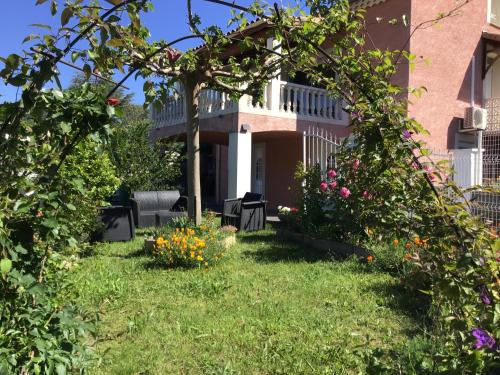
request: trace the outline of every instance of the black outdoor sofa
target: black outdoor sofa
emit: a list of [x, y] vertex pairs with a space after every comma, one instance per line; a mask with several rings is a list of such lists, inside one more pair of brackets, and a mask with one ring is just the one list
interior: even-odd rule
[[140, 228], [165, 225], [175, 217], [187, 216], [187, 198], [183, 196], [176, 190], [170, 191], [144, 191], [134, 192], [130, 200], [132, 208], [134, 221], [136, 227]]
[[225, 200], [224, 203], [222, 215], [222, 225], [231, 225], [242, 231], [253, 231], [265, 229], [266, 221], [266, 209], [267, 201], [263, 200], [261, 194], [247, 192], [243, 198], [229, 199]]

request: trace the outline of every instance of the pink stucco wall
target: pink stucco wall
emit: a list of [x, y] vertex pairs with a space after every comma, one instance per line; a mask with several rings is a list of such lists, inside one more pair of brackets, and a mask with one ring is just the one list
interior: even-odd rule
[[[411, 39], [411, 52], [418, 56], [419, 60], [428, 59], [430, 66], [421, 62], [416, 64], [415, 69], [410, 75], [410, 87], [426, 86], [427, 92], [420, 98], [410, 97], [412, 103], [409, 109], [409, 115], [416, 118], [431, 134], [426, 140], [431, 148], [442, 150], [455, 147], [455, 135], [458, 128], [458, 118], [464, 118], [464, 108], [470, 106], [471, 98], [471, 58], [476, 55], [476, 68], [475, 103], [482, 105], [482, 79], [481, 75], [482, 59], [482, 44], [481, 39], [482, 29], [487, 21], [487, 0], [473, 0], [461, 9], [461, 14], [442, 20], [438, 26], [433, 26], [417, 31]], [[412, 25], [416, 25], [434, 18], [440, 13], [446, 13], [457, 6], [457, 0], [413, 0], [412, 5]]]
[[[388, 0], [388, 1], [375, 5], [366, 9], [365, 17], [366, 29], [365, 41], [366, 40], [365, 48], [370, 49], [376, 48], [382, 50], [408, 50], [408, 42], [410, 35], [410, 29], [403, 24], [403, 15], [410, 21], [412, 14], [411, 0]], [[409, 79], [409, 70], [407, 65], [402, 64], [393, 78], [393, 82], [402, 87], [408, 87]], [[395, 19], [398, 21], [394, 24], [390, 24], [389, 21]]]

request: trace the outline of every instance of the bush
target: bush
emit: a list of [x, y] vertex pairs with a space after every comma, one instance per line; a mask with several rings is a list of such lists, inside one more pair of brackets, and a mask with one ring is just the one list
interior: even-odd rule
[[107, 154], [96, 141], [88, 137], [77, 146], [72, 154], [68, 156], [57, 177], [57, 181], [60, 191], [64, 192], [64, 199], [75, 206], [76, 210], [67, 210], [68, 221], [72, 223], [71, 228], [71, 234], [81, 242], [89, 240], [90, 236], [96, 229], [97, 207], [107, 205], [107, 200], [112, 197], [119, 185], [119, 180], [114, 173], [114, 168]]
[[[66, 157], [72, 158], [73, 147], [88, 136], [104, 139], [110, 124], [114, 109], [106, 104], [104, 97], [98, 92], [93, 92], [87, 84], [76, 89], [63, 92], [55, 90], [37, 92], [29, 112], [29, 121], [21, 121], [9, 130], [9, 135], [2, 143], [0, 166], [0, 368], [1, 374], [24, 373], [65, 373], [85, 368], [88, 363], [88, 335], [91, 325], [83, 321], [82, 317], [66, 295], [65, 274], [71, 262], [61, 254], [67, 247], [77, 245], [72, 235], [81, 230], [81, 226], [74, 227], [78, 204], [93, 182], [89, 179], [89, 185], [85, 186], [75, 170], [66, 170], [67, 175], [58, 175]], [[0, 117], [15, 114], [18, 109], [7, 106], [5, 113], [0, 113]], [[78, 158], [90, 151], [83, 145]]]

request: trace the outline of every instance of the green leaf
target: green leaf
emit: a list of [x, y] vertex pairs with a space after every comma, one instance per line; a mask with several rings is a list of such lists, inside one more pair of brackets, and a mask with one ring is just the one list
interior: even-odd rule
[[121, 0], [104, 0], [111, 4], [116, 6], [117, 5], [118, 5], [123, 1]]
[[51, 13], [53, 17], [57, 12], [57, 4], [56, 0], [52, 0], [50, 10], [51, 8]]
[[500, 304], [496, 304], [495, 307], [494, 314], [493, 323], [496, 324], [500, 322]]
[[91, 68], [89, 64], [85, 64], [82, 69], [83, 69], [84, 75], [85, 75], [85, 79], [88, 80], [90, 78], [91, 74], [92, 73]]
[[52, 218], [46, 218], [42, 223], [42, 225], [48, 228], [56, 228], [58, 225], [58, 221], [56, 219]]
[[57, 365], [55, 370], [57, 375], [66, 375], [66, 366], [63, 364], [61, 363]]
[[61, 25], [64, 26], [67, 24], [73, 15], [73, 9], [68, 7], [66, 8], [65, 8], [61, 15]]
[[5, 275], [10, 272], [10, 271], [12, 268], [12, 261], [9, 259], [5, 258], [0, 261], [0, 270], [3, 275]]
[[40, 37], [40, 35], [38, 34], [30, 34], [24, 38], [22, 42], [23, 43], [25, 43], [32, 40], [39, 39]]

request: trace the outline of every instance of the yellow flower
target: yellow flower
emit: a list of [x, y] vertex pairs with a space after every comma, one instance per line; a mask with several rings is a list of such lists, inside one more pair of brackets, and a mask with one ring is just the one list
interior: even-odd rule
[[205, 266], [208, 267], [208, 262], [205, 262]]
[[203, 257], [199, 255], [196, 257], [196, 260], [201, 261], [203, 261]]
[[195, 257], [195, 254], [192, 250], [190, 253], [190, 257], [193, 258]]

